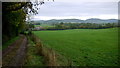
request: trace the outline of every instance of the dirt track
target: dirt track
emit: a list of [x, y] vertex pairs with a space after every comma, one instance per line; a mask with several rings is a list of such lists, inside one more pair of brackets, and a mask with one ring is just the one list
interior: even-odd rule
[[20, 39], [17, 40], [6, 49], [3, 51], [3, 55], [2, 58], [3, 56], [2, 60], [3, 58], [2, 62], [2, 66], [22, 66], [24, 63], [24, 61], [26, 54], [27, 40], [27, 38], [25, 36], [21, 35], [20, 34]]

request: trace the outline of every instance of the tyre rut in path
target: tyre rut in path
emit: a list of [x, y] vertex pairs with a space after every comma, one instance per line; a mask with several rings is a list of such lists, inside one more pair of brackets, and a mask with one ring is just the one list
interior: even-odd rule
[[[6, 52], [3, 52], [3, 58], [4, 60], [3, 60], [5, 62], [5, 60], [11, 59], [10, 62], [2, 66], [22, 66], [24, 62], [24, 60], [26, 55], [27, 39], [24, 35], [21, 35], [21, 39], [18, 40], [12, 45], [8, 48], [8, 50], [6, 50]], [[9, 56], [13, 56], [13, 57], [11, 57], [9, 58]], [[14, 53], [13, 51], [15, 51]], [[7, 55], [9, 55], [8, 57]], [[15, 48], [17, 48], [15, 49]], [[16, 44], [15, 43], [16, 43]], [[13, 52], [13, 53], [12, 52]], [[13, 55], [14, 55], [14, 56]], [[4, 58], [5, 57], [5, 58]]]

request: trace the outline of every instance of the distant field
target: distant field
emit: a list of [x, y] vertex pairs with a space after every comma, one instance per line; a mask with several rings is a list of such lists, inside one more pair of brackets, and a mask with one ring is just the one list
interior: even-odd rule
[[53, 49], [60, 54], [68, 59], [69, 58], [73, 63], [73, 65], [84, 66], [115, 66], [119, 63], [117, 62], [118, 60], [118, 37], [117, 28], [112, 28], [108, 29], [81, 29], [67, 30], [51, 31], [34, 31], [34, 34], [38, 36], [42, 41], [44, 45]]
[[40, 25], [35, 25], [35, 27], [40, 27], [38, 26], [45, 27], [54, 27], [54, 26], [47, 24], [42, 24]]

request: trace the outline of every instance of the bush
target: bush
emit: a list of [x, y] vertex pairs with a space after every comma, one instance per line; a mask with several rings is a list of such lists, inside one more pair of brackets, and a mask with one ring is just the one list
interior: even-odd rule
[[31, 35], [32, 33], [32, 31], [28, 31], [28, 35]]

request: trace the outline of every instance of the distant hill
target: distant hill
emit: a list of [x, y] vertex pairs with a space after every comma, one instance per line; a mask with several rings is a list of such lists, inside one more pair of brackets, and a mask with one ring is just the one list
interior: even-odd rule
[[117, 23], [119, 21], [116, 19], [110, 19], [104, 20], [95, 18], [91, 18], [91, 19], [84, 20], [84, 23]]
[[62, 19], [58, 20], [54, 19], [48, 20], [41, 20], [33, 21], [36, 23], [58, 23], [62, 22], [69, 23], [117, 23], [119, 21], [116, 19], [110, 19], [104, 20], [102, 19], [92, 18], [90, 19], [85, 20], [75, 19]]

